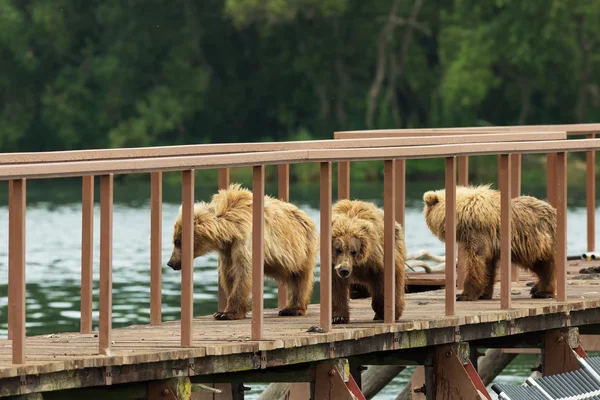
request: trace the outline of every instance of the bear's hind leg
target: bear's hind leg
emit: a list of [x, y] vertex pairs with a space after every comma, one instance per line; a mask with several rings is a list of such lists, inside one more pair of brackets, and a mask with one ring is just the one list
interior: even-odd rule
[[555, 275], [556, 271], [554, 258], [547, 261], [538, 261], [533, 265], [532, 270], [538, 277], [538, 282], [531, 288], [531, 298], [540, 298], [545, 299], [550, 298], [554, 298], [556, 293], [555, 282]]
[[464, 288], [462, 294], [458, 295], [456, 299], [458, 301], [474, 301], [478, 299], [483, 295], [486, 288], [488, 271], [487, 272], [488, 264], [487, 260], [491, 257], [485, 257], [468, 250], [465, 253], [465, 275]]
[[336, 273], [332, 273], [332, 324], [347, 324], [349, 321], [350, 312], [349, 311], [349, 291], [350, 283], [348, 279], [340, 278]]
[[395, 310], [395, 320], [399, 320], [404, 310], [405, 304], [404, 298], [405, 284], [405, 278], [404, 263], [402, 263], [401, 266], [396, 268], [396, 280], [395, 295], [396, 299]]
[[488, 300], [492, 299], [493, 295], [495, 280], [496, 273], [498, 264], [498, 258], [494, 257], [487, 265], [487, 272], [486, 277], [487, 281], [485, 289], [483, 294], [478, 298], [481, 300]]
[[291, 298], [289, 304], [283, 309], [279, 311], [279, 316], [302, 316], [306, 315], [309, 302], [313, 287], [313, 274], [312, 269], [302, 269], [303, 272], [292, 274], [287, 281], [287, 286], [291, 293]]

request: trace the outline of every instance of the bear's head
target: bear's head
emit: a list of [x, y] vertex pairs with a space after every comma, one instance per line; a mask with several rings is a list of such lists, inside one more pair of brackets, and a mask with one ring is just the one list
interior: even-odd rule
[[[194, 213], [193, 258], [199, 257], [211, 251], [216, 250], [215, 235], [216, 230], [214, 209], [207, 203], [202, 202], [194, 204]], [[181, 252], [182, 230], [182, 209], [180, 206], [179, 213], [174, 224], [173, 237], [173, 248], [172, 253], [167, 265], [174, 270], [181, 270]]]
[[426, 223], [431, 232], [441, 240], [444, 240], [445, 236], [445, 189], [434, 191], [428, 191], [423, 195], [424, 207], [424, 215]]
[[346, 278], [350, 277], [354, 268], [363, 264], [367, 261], [375, 247], [378, 246], [379, 238], [374, 225], [370, 222], [365, 220], [354, 218], [350, 218], [344, 215], [334, 216], [332, 223], [332, 267], [337, 275], [342, 278]]

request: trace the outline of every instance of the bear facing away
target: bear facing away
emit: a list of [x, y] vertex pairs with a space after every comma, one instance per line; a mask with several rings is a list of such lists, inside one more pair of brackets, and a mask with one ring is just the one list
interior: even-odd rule
[[[372, 299], [371, 306], [375, 313], [374, 320], [383, 320], [384, 312], [384, 215], [383, 211], [371, 203], [354, 200], [340, 200], [332, 208], [332, 266], [334, 270], [332, 276], [332, 315], [334, 324], [341, 324], [348, 323], [350, 314], [349, 305], [350, 289], [352, 283], [367, 287]], [[399, 223], [395, 223], [395, 320], [400, 318], [404, 308], [405, 271], [404, 267], [406, 254], [403, 231]]]
[[[456, 239], [465, 256], [465, 279], [463, 293], [457, 296], [457, 300], [473, 301], [479, 299], [491, 299], [493, 294], [495, 275], [500, 256], [500, 191], [490, 189], [490, 184], [481, 186], [456, 186]], [[511, 200], [511, 261], [531, 271], [538, 277], [538, 281], [531, 289], [532, 298], [550, 298], [555, 296], [556, 210], [544, 201], [528, 196], [519, 196]], [[424, 215], [427, 226], [443, 243], [445, 239], [445, 190], [427, 191], [423, 196], [424, 204]]]
[[[210, 203], [201, 202], [194, 205], [194, 259], [212, 251], [218, 251], [218, 272], [227, 300], [226, 308], [214, 314], [216, 320], [244, 319], [250, 305], [249, 298], [252, 286], [252, 192], [233, 183], [228, 189], [224, 189], [215, 194]], [[287, 306], [278, 313], [282, 316], [297, 316], [306, 314], [312, 291], [318, 246], [318, 236], [315, 224], [306, 213], [292, 204], [265, 195], [264, 204], [264, 274], [286, 285], [291, 296]], [[174, 247], [168, 266], [175, 270], [181, 270], [181, 252], [182, 216], [181, 209], [174, 225], [173, 240]]]

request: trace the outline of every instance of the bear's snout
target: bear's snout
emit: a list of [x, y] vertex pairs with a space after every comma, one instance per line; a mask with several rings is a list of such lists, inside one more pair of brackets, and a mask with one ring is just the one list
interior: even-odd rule
[[345, 266], [339, 266], [335, 268], [337, 273], [339, 277], [343, 278], [347, 278], [351, 273], [351, 271], [349, 267]]
[[181, 270], [181, 264], [179, 263], [174, 263], [173, 261], [169, 260], [167, 264], [167, 266], [171, 268], [176, 271]]

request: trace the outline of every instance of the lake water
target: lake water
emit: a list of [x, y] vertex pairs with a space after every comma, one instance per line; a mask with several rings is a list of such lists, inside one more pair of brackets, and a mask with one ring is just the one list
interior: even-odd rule
[[[79, 330], [81, 231], [81, 191], [78, 181], [28, 181], [27, 196], [27, 336]], [[149, 258], [150, 230], [149, 183], [120, 183], [116, 182], [113, 224], [113, 324], [115, 328], [128, 325], [149, 323]], [[163, 320], [178, 319], [180, 302], [180, 274], [165, 266], [171, 251], [171, 229], [179, 207], [180, 186], [164, 186], [163, 226]], [[425, 190], [441, 188], [443, 183], [430, 183], [408, 184], [407, 190], [406, 235], [407, 249], [409, 253], [424, 249], [441, 256], [444, 252], [444, 245], [429, 233], [422, 216], [422, 194]], [[216, 254], [210, 254], [194, 261], [194, 315], [212, 314], [217, 308], [217, 293]], [[8, 231], [7, 187], [5, 183], [0, 186], [0, 337], [7, 337], [7, 261]], [[568, 218], [568, 255], [579, 255], [586, 250], [584, 192], [580, 189], [570, 192]], [[301, 186], [293, 185], [290, 192], [292, 201], [307, 212], [319, 226], [319, 186]], [[530, 374], [529, 368], [536, 365], [535, 357], [520, 355], [496, 381], [520, 383]], [[95, 210], [94, 235], [94, 310], [98, 309], [99, 229], [99, 203]], [[382, 184], [353, 186], [352, 197], [373, 201], [382, 206]], [[410, 377], [413, 369], [407, 369], [374, 399], [381, 400], [394, 399]], [[276, 307], [276, 283], [265, 280], [265, 307]], [[213, 188], [197, 187], [196, 199], [208, 200], [213, 192]], [[264, 386], [247, 384], [253, 388], [246, 398], [255, 398]], [[318, 271], [312, 301], [318, 303]], [[540, 197], [544, 197], [545, 189], [539, 188], [528, 193]], [[275, 194], [276, 188], [267, 184], [267, 193]], [[95, 311], [93, 328], [97, 330], [98, 314]], [[95, 195], [99, 200], [99, 189], [97, 185]]]

